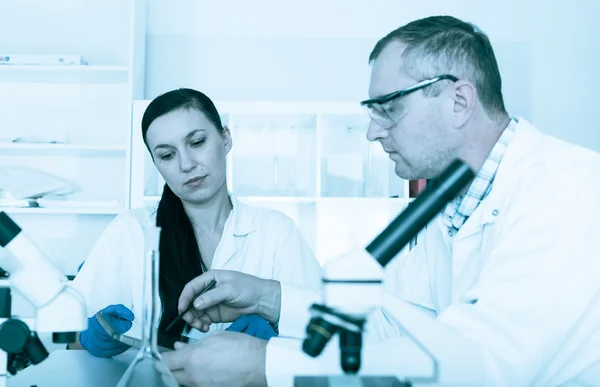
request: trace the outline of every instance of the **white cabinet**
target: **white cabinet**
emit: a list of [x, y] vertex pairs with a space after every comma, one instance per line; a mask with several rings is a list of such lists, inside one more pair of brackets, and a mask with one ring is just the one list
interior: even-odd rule
[[[280, 210], [288, 215], [294, 220], [318, 258], [323, 263], [355, 245], [366, 245], [409, 203], [408, 182], [395, 176], [393, 164], [378, 143], [370, 144], [365, 137], [369, 118], [358, 104], [344, 102], [214, 101], [223, 121], [232, 130], [233, 148], [228, 157], [227, 181], [230, 192], [245, 202]], [[153, 164], [143, 143], [141, 135], [141, 119], [150, 100], [134, 101], [132, 143], [132, 207], [156, 204], [160, 197], [164, 183]]]
[[[2, 207], [40, 246], [65, 274], [73, 275], [103, 230], [114, 216], [130, 207], [131, 117], [131, 100], [143, 98], [144, 85], [145, 35], [146, 4], [144, 0], [106, 0], [102, 1], [74, 0], [55, 2], [40, 0], [8, 0], [0, 3], [0, 55], [15, 54], [39, 55], [43, 54], [80, 55], [84, 63], [80, 65], [0, 65], [0, 168], [23, 171], [23, 168], [43, 172], [74, 187], [74, 193], [62, 199], [40, 200], [40, 208], [22, 208]], [[16, 175], [25, 181], [29, 174]], [[26, 184], [37, 184], [33, 179]]]

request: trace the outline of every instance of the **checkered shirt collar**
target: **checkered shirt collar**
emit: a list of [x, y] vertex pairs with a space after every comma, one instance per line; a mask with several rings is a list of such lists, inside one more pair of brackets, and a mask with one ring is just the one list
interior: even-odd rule
[[515, 119], [511, 119], [509, 124], [500, 137], [492, 149], [470, 186], [465, 195], [458, 197], [448, 204], [443, 211], [442, 216], [444, 224], [448, 227], [451, 234], [456, 233], [473, 213], [492, 188], [492, 185], [501, 160], [508, 146], [513, 139], [517, 122]]

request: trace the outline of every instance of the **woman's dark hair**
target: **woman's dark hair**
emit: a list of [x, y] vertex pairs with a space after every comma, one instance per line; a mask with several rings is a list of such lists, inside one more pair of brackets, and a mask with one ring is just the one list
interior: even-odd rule
[[[178, 300], [185, 285], [203, 272], [204, 267], [193, 228], [180, 200], [173, 192], [166, 183], [157, 209], [156, 226], [161, 227], [160, 246], [159, 294], [162, 306], [162, 314], [158, 329], [164, 334], [165, 327], [178, 315]], [[224, 131], [219, 113], [210, 98], [196, 90], [183, 88], [167, 92], [157, 97], [151, 102], [145, 111], [142, 120], [142, 136], [148, 150], [152, 154], [147, 142], [147, 134], [149, 127], [154, 120], [173, 111], [181, 109], [194, 109], [203, 113], [206, 117], [220, 132]], [[179, 335], [185, 327], [185, 321], [180, 320], [172, 330], [175, 335]]]

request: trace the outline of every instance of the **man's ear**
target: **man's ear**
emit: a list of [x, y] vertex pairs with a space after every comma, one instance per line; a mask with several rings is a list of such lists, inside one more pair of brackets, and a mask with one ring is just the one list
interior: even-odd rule
[[227, 154], [231, 151], [232, 147], [232, 139], [230, 129], [226, 126], [223, 127], [222, 137], [223, 135], [225, 149]]
[[454, 123], [455, 127], [461, 127], [468, 121], [472, 114], [475, 105], [477, 101], [477, 92], [475, 87], [471, 82], [464, 80], [459, 80], [452, 85], [452, 93], [451, 97], [453, 101], [453, 105]]

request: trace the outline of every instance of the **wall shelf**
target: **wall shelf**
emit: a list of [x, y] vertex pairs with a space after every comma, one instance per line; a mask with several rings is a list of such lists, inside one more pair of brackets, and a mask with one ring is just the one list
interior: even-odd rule
[[[380, 198], [358, 197], [302, 197], [280, 196], [239, 196], [238, 199], [244, 202], [251, 203], [259, 203], [263, 202], [278, 203], [287, 203], [291, 204], [302, 203], [337, 203], [363, 205], [370, 203], [391, 203], [408, 204], [414, 200], [414, 198]], [[155, 203], [159, 201], [161, 197], [156, 195], [157, 196], [144, 196], [144, 201], [148, 203]]]
[[[0, 280], [0, 287], [9, 287], [10, 285], [10, 280], [7, 278], [3, 278], [1, 279]], [[68, 278], [73, 276], [68, 276], [67, 275], [68, 279], [67, 283], [72, 283], [72, 278]]]
[[[281, 196], [240, 196], [236, 197], [242, 202], [253, 203], [262, 203], [266, 202], [271, 203], [288, 203], [292, 204], [299, 203], [315, 203], [321, 198], [313, 197], [303, 197]], [[158, 202], [161, 197], [157, 195], [153, 195], [149, 196], [144, 196], [144, 202], [150, 204], [154, 204]]]
[[241, 196], [238, 198], [242, 201], [250, 203], [270, 202], [273, 203], [314, 203], [319, 199], [316, 197], [303, 197], [281, 196]]
[[109, 66], [87, 65], [0, 65], [0, 83], [5, 82], [48, 83], [46, 82], [83, 83], [126, 83], [128, 80], [129, 68], [126, 66]]
[[347, 205], [355, 204], [360, 205], [369, 205], [369, 203], [381, 203], [396, 204], [407, 205], [415, 199], [413, 198], [382, 198], [360, 197], [322, 197], [318, 199], [318, 201], [325, 204], [332, 203], [339, 203]]
[[35, 207], [31, 208], [9, 207], [0, 207], [0, 211], [4, 211], [8, 214], [31, 215], [110, 215], [114, 216], [126, 210], [126, 208], [120, 207], [96, 207], [68, 208], [52, 207], [54, 208]]
[[51, 154], [56, 154], [60, 155], [65, 154], [72, 154], [81, 155], [92, 154], [96, 155], [101, 154], [117, 154], [121, 153], [124, 155], [127, 150], [127, 146], [122, 144], [115, 145], [111, 144], [54, 144], [32, 143], [24, 143], [0, 142], [0, 152], [21, 152]]

